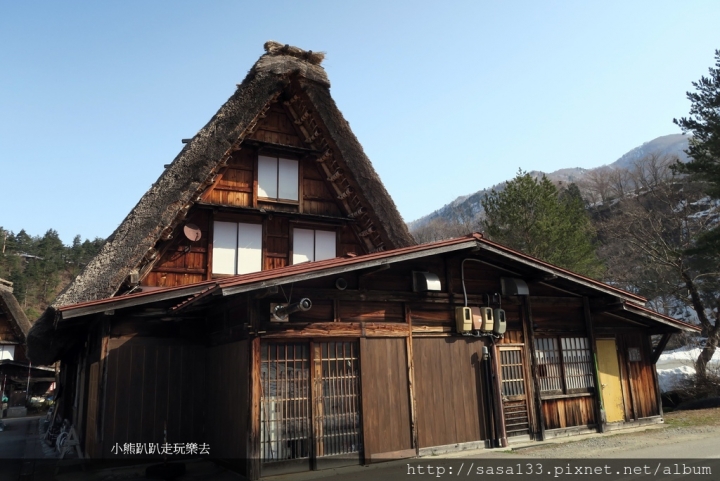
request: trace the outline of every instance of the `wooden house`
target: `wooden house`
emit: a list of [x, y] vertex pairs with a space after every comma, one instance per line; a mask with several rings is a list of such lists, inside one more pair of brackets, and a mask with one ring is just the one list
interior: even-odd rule
[[[74, 423], [87, 457], [116, 459], [124, 443], [201, 443], [209, 447], [209, 456], [231, 463], [252, 479], [270, 474], [405, 457], [457, 449], [500, 446], [520, 440], [539, 440], [575, 432], [592, 432], [663, 420], [654, 363], [672, 333], [698, 328], [646, 309], [644, 298], [548, 264], [485, 239], [480, 234], [416, 246], [393, 203], [330, 96], [321, 55], [269, 42], [265, 52], [227, 103], [187, 145], [111, 237], [101, 252], [35, 324], [28, 339], [33, 362], [62, 361], [60, 412]], [[150, 454], [125, 454], [139, 459]], [[650, 336], [661, 336], [655, 347]]]
[[6, 416], [24, 415], [26, 403], [30, 394], [44, 394], [54, 381], [54, 370], [42, 367], [32, 367], [26, 355], [26, 338], [31, 327], [30, 323], [13, 293], [12, 283], [0, 278], [0, 398], [4, 395], [8, 398], [7, 409], [0, 413], [0, 418]]

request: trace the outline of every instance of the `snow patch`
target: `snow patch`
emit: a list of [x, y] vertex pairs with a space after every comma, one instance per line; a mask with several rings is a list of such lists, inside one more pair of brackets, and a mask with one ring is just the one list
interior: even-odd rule
[[[677, 389], [684, 380], [688, 379], [695, 374], [694, 362], [698, 357], [702, 349], [685, 347], [670, 351], [663, 352], [660, 357], [656, 365], [661, 392], [668, 392]], [[717, 350], [714, 355], [708, 366], [711, 369], [720, 369], [720, 350]]]

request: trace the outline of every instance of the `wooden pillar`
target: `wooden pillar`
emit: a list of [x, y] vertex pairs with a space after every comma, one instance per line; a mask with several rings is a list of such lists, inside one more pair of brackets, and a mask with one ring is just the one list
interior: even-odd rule
[[521, 296], [523, 303], [525, 314], [525, 322], [527, 323], [528, 341], [530, 352], [532, 375], [535, 399], [536, 416], [538, 420], [538, 426], [539, 430], [536, 434], [540, 441], [545, 440], [545, 423], [539, 382], [537, 361], [535, 353], [534, 330], [532, 314], [530, 301], [528, 296]]
[[259, 479], [261, 466], [260, 459], [260, 441], [261, 391], [261, 340], [258, 336], [249, 341], [250, 347], [250, 360], [249, 364], [250, 368], [249, 405], [248, 421], [247, 456], [248, 461], [247, 468], [247, 475], [248, 479], [253, 480]]
[[312, 435], [311, 468], [317, 470], [317, 459], [324, 455], [324, 445], [321, 439], [323, 435], [323, 426], [322, 422], [324, 411], [323, 405], [322, 376], [322, 359], [321, 344], [312, 342], [310, 344], [310, 353], [311, 357], [310, 364], [311, 406], [311, 426], [313, 426]]
[[661, 393], [657, 372], [656, 363], [663, 350], [672, 334], [665, 333], [661, 339], [654, 353], [652, 350], [652, 344], [650, 336], [647, 336], [648, 349], [651, 353], [651, 369], [653, 374], [653, 378], [655, 386], [656, 397], [658, 413], [660, 416], [664, 416]]
[[[530, 340], [529, 329], [528, 323], [522, 321], [522, 312], [520, 312], [520, 316], [523, 333], [523, 346], [522, 350], [524, 362], [523, 373], [525, 379], [527, 408], [528, 417], [530, 432], [533, 437], [539, 429], [539, 422], [537, 414], [535, 398], [536, 392], [532, 367], [534, 354], [531, 348], [532, 344]], [[520, 305], [518, 310], [523, 311]]]
[[655, 365], [659, 359], [660, 356], [664, 350], [672, 335], [672, 333], [664, 333], [654, 351], [650, 349], [651, 353], [650, 362], [651, 364]]
[[410, 421], [412, 440], [412, 446], [415, 450], [417, 455], [419, 455], [418, 430], [417, 426], [416, 405], [416, 398], [414, 388], [414, 360], [412, 334], [412, 320], [411, 311], [408, 305], [404, 304], [405, 321], [408, 327], [408, 335], [406, 339], [407, 368], [408, 382], [408, 387], [410, 414]]
[[594, 404], [595, 409], [596, 425], [597, 431], [601, 433], [606, 431], [606, 416], [603, 403], [602, 392], [597, 363], [597, 353], [595, 339], [594, 326], [589, 304], [589, 299], [583, 296], [583, 308], [587, 335], [590, 345], [591, 353], [593, 361], [593, 369], [595, 389]]
[[507, 447], [508, 445], [505, 423], [503, 402], [502, 397], [502, 378], [499, 355], [500, 357], [500, 352], [496, 344], [492, 341], [491, 345], [492, 353], [491, 358], [492, 362], [491, 364], [495, 381], [494, 386], [492, 386], [494, 401], [495, 421], [498, 436], [501, 447]]

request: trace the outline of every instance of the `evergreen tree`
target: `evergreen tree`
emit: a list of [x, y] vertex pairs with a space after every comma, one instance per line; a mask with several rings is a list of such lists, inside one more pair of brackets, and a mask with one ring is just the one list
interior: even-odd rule
[[486, 217], [484, 223], [485, 231], [490, 239], [548, 262], [591, 277], [598, 277], [603, 271], [603, 266], [597, 257], [594, 243], [595, 233], [585, 208], [578, 188], [573, 183], [566, 189], [560, 190], [545, 176], [538, 180], [531, 177], [528, 173], [519, 171], [515, 178], [507, 183], [504, 190], [500, 191], [493, 190], [482, 202]]
[[[687, 97], [691, 102], [690, 117], [684, 117], [680, 119], [674, 119], [674, 123], [680, 127], [684, 132], [692, 134], [687, 152], [691, 159], [687, 164], [677, 163], [675, 169], [680, 172], [689, 174], [694, 180], [703, 182], [709, 195], [715, 198], [720, 198], [720, 50], [715, 50], [715, 68], [709, 68], [709, 77], [702, 76], [700, 80], [691, 84], [696, 88], [696, 92], [687, 92]], [[693, 251], [698, 252], [707, 251], [720, 253], [720, 225], [699, 237], [696, 247]]]

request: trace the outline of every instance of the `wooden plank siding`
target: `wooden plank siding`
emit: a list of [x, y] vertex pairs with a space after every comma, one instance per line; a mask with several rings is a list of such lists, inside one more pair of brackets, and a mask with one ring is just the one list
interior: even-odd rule
[[245, 340], [214, 347], [208, 349], [206, 371], [207, 381], [206, 402], [213, 404], [207, 412], [207, 423], [206, 428], [208, 443], [212, 447], [211, 456], [232, 462], [242, 472], [246, 471], [247, 442], [249, 387], [250, 372], [249, 367], [250, 356], [249, 349], [249, 341]]
[[115, 457], [111, 450], [118, 443], [164, 443], [163, 430], [167, 421], [167, 442], [172, 443], [204, 442], [203, 428], [205, 403], [205, 348], [168, 339], [138, 338], [117, 338], [109, 340], [107, 402], [104, 414], [103, 457]]
[[[206, 207], [193, 206], [184, 221], [176, 228], [171, 240], [157, 244], [161, 256], [152, 269], [141, 281], [141, 286], [156, 287], [168, 287], [191, 284], [211, 278], [212, 236], [213, 221], [219, 219], [231, 222], [263, 223], [262, 270], [269, 270], [285, 267], [291, 263], [292, 241], [292, 228], [293, 214], [307, 214], [335, 218], [335, 222], [321, 219], [302, 220], [307, 228], [323, 228], [338, 231], [337, 256], [342, 256], [352, 253], [359, 255], [366, 253], [364, 245], [350, 225], [340, 201], [332, 191], [330, 182], [313, 156], [286, 155], [299, 161], [299, 198], [297, 202], [281, 202], [261, 199], [256, 201], [256, 170], [258, 147], [248, 144], [233, 152], [226, 164], [218, 173], [213, 184], [200, 196], [203, 203], [223, 207], [223, 211], [214, 213]], [[293, 123], [282, 106], [275, 104], [270, 109], [252, 136], [248, 139], [296, 148], [308, 148], [298, 135]], [[201, 240], [191, 243], [185, 237], [181, 229], [188, 223], [196, 224], [201, 230]], [[259, 208], [265, 212], [247, 211]]]
[[281, 104], [276, 103], [271, 105], [264, 118], [259, 122], [255, 132], [249, 137], [252, 139], [271, 143], [303, 148], [307, 147], [303, 140], [298, 136], [298, 132], [294, 126], [293, 121], [287, 114]]
[[417, 404], [418, 439], [420, 448], [483, 440], [488, 438], [485, 422], [489, 392], [483, 384], [482, 361], [482, 339], [450, 338], [417, 338], [413, 340], [415, 379], [415, 388]]
[[[620, 360], [625, 383], [623, 387], [629, 395], [625, 400], [626, 405], [631, 404], [632, 416], [625, 419], [637, 419], [660, 415], [659, 411], [653, 371], [655, 367], [650, 361], [650, 341], [649, 336], [640, 332], [624, 333], [617, 336], [617, 341]], [[640, 356], [640, 361], [634, 361], [629, 358], [629, 349], [636, 349]]]
[[363, 439], [366, 462], [370, 462], [374, 456], [396, 453], [412, 449], [412, 434], [410, 422], [410, 402], [408, 392], [408, 379], [406, 343], [404, 338], [384, 339], [372, 339], [360, 338], [360, 345]]
[[577, 426], [588, 426], [596, 423], [594, 404], [594, 400], [592, 396], [585, 396], [583, 397], [577, 397], [548, 400], [543, 401], [542, 406], [546, 429], [556, 429]]

